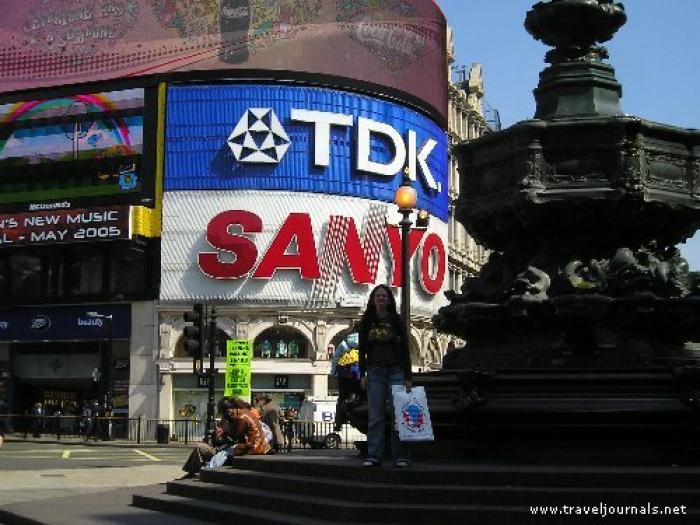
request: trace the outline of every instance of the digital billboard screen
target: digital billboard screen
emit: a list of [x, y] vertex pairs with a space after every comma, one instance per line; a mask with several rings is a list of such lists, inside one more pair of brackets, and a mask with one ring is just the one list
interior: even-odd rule
[[93, 204], [101, 198], [110, 203], [117, 201], [137, 203], [149, 185], [145, 183], [143, 164], [144, 140], [144, 89], [138, 88], [116, 91], [80, 94], [47, 99], [22, 101], [0, 105], [0, 208], [15, 207], [19, 204], [69, 200], [72, 208], [79, 202]]

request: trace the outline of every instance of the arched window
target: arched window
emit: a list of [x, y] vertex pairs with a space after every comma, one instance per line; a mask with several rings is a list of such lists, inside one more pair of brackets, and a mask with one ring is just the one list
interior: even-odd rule
[[253, 346], [253, 358], [282, 358], [280, 359], [308, 358], [310, 344], [303, 334], [298, 330], [290, 327], [282, 326], [275, 326], [265, 330], [255, 338]]

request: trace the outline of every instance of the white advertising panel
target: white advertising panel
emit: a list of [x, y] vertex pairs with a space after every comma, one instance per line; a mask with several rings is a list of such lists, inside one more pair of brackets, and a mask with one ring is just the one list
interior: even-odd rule
[[[307, 193], [258, 191], [223, 192], [211, 191], [177, 191], [164, 193], [163, 209], [161, 301], [224, 301], [237, 304], [292, 306], [310, 308], [331, 308], [339, 306], [364, 306], [370, 291], [377, 283], [393, 286], [399, 303], [401, 277], [399, 215], [394, 205], [359, 198]], [[410, 257], [411, 304], [413, 314], [430, 316], [446, 303], [443, 293], [446, 281], [447, 248], [447, 224], [433, 217], [426, 229], [412, 229], [410, 236]]]

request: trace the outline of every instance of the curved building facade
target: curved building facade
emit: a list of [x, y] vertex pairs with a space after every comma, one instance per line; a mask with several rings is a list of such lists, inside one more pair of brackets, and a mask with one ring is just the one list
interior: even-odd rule
[[[26, 335], [0, 335], [0, 371], [4, 371], [6, 400], [15, 412], [30, 401], [23, 385], [51, 379], [55, 392], [73, 399], [99, 394], [93, 372], [108, 367], [110, 388], [119, 394], [121, 414], [166, 418], [204, 417], [207, 396], [183, 347], [183, 313], [199, 302], [217, 308], [217, 396], [222, 392], [225, 340], [247, 339], [253, 342], [252, 390], [271, 392], [284, 407], [298, 404], [302, 394], [321, 400], [334, 393], [335, 385], [328, 379], [328, 353], [357, 323], [373, 286], [385, 282], [400, 296], [400, 216], [391, 202], [405, 172], [418, 192], [418, 206], [430, 212], [429, 228], [410, 231], [411, 349], [415, 368], [426, 366], [426, 355], [441, 351], [429, 320], [441, 305], [448, 280], [448, 241], [447, 68], [444, 18], [433, 2], [342, 2], [319, 0], [269, 2], [222, 0], [199, 5], [138, 0], [105, 2], [15, 1], [10, 17], [0, 25], [0, 109], [7, 108], [1, 125], [16, 139], [1, 144], [0, 155], [16, 177], [0, 189], [0, 204], [8, 213], [1, 233], [14, 242], [0, 245], [0, 261], [23, 256], [59, 261], [40, 268], [37, 298], [28, 302], [20, 289], [6, 300], [10, 325], [25, 323], [8, 309], [24, 308], [26, 315], [76, 316], [75, 326], [91, 330], [92, 344], [80, 351], [78, 332], [46, 334], [46, 347], [39, 347]], [[64, 371], [75, 360], [75, 373], [50, 375], [17, 365], [31, 355], [48, 364], [53, 342], [61, 342]], [[38, 225], [33, 246], [19, 246], [19, 233], [10, 231], [11, 221]], [[93, 229], [82, 240], [59, 226], [80, 213]], [[59, 280], [65, 289], [80, 283], [84, 288], [69, 296], [53, 290]], [[20, 176], [28, 172], [34, 181], [24, 193], [17, 192]], [[27, 115], [46, 107], [40, 118], [12, 118], [21, 105]], [[145, 259], [136, 266], [124, 260], [124, 249]], [[82, 272], [55, 273], [70, 263], [84, 268]], [[88, 261], [93, 252], [102, 254], [99, 269]], [[110, 326], [84, 326], [100, 320]]]
[[[400, 236], [397, 226], [399, 215], [391, 201], [406, 168], [418, 192], [418, 205], [431, 213], [430, 227], [411, 232], [411, 258], [412, 316], [428, 320], [443, 303], [442, 293], [446, 279], [447, 195], [446, 135], [440, 126], [425, 115], [395, 101], [339, 89], [296, 84], [228, 82], [220, 85], [173, 85], [168, 90], [163, 209], [161, 308], [193, 300], [217, 305], [222, 328], [231, 338], [252, 340], [256, 357], [273, 360], [277, 366], [254, 361], [252, 389], [276, 392], [282, 405], [293, 405], [302, 391], [316, 398], [327, 398], [328, 352], [357, 321], [371, 289], [380, 282], [396, 287], [400, 282]], [[185, 384], [175, 362], [170, 361], [174, 406], [201, 403], [201, 394]], [[414, 327], [412, 344], [415, 364], [420, 365], [428, 330]], [[166, 320], [163, 324], [173, 335], [164, 354], [174, 353], [182, 326]], [[286, 376], [287, 388], [275, 388], [275, 376]], [[302, 349], [300, 353], [287, 350], [292, 343]]]

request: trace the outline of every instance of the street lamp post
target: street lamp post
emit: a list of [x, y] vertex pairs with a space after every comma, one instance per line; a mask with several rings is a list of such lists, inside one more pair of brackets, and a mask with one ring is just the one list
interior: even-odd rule
[[216, 429], [216, 423], [215, 419], [216, 413], [215, 390], [215, 384], [216, 376], [218, 371], [215, 367], [216, 347], [216, 333], [217, 329], [216, 322], [217, 315], [215, 307], [212, 307], [210, 315], [209, 324], [208, 350], [209, 352], [209, 373], [207, 415], [207, 440], [210, 444], [214, 445], [214, 437]]
[[410, 216], [416, 205], [417, 197], [416, 190], [412, 187], [411, 182], [407, 174], [405, 174], [402, 183], [397, 189], [393, 200], [398, 207], [398, 211], [402, 214], [402, 219], [399, 224], [401, 229], [401, 313], [403, 324], [403, 332], [402, 336], [405, 341], [409, 341], [410, 329], [410, 301], [409, 248], [410, 228], [412, 224]]
[[112, 407], [112, 387], [111, 382], [113, 331], [113, 316], [100, 314], [96, 312], [92, 311], [85, 314], [90, 318], [102, 319], [106, 323], [107, 332], [106, 345], [101, 345], [100, 358], [100, 378], [98, 387], [99, 391], [99, 401], [104, 404], [105, 411], [111, 411]]

